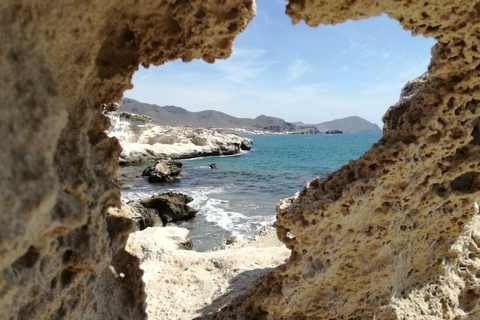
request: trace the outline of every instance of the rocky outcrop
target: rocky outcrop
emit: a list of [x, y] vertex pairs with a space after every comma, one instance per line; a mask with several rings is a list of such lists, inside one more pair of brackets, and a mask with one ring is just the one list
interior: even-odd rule
[[136, 226], [136, 230], [143, 230], [150, 227], [160, 227], [164, 226], [163, 222], [158, 213], [158, 211], [152, 208], [145, 207], [139, 200], [141, 199], [136, 199], [124, 204], [122, 202], [122, 207], [128, 214], [131, 219], [135, 222]]
[[328, 130], [324, 133], [327, 134], [343, 134], [343, 131], [336, 129], [331, 129], [329, 130]]
[[327, 177], [313, 180], [293, 197], [280, 202], [277, 207], [277, 227], [279, 238], [293, 251], [290, 260], [274, 272], [257, 281], [235, 302], [206, 319], [477, 319], [480, 315], [478, 300], [480, 296], [479, 262], [480, 246], [480, 223], [477, 200], [480, 188], [480, 141], [479, 137], [480, 107], [478, 34], [480, 26], [480, 9], [477, 1], [347, 1], [301, 1], [291, 0], [286, 11], [295, 23], [304, 20], [309, 25], [332, 24], [386, 13], [415, 35], [422, 34], [439, 40], [432, 50], [432, 59], [426, 75], [405, 89], [400, 103], [388, 111], [384, 118], [384, 136], [357, 161], [352, 161]]
[[112, 122], [112, 127], [108, 130], [107, 135], [118, 138], [122, 148], [122, 153], [119, 160], [120, 165], [125, 165], [137, 163], [152, 162], [159, 158], [170, 157], [176, 159], [181, 159], [210, 156], [232, 155], [242, 152], [239, 150], [250, 150], [253, 144], [252, 139], [239, 137], [232, 134], [223, 134], [213, 130], [198, 128], [161, 126], [149, 123], [150, 117], [141, 116], [128, 113], [117, 113], [113, 112], [108, 114]]
[[310, 128], [306, 129], [299, 130], [292, 132], [292, 134], [306, 135], [307, 134], [318, 134], [320, 131], [315, 128]]
[[102, 105], [119, 100], [125, 90], [131, 87], [131, 78], [140, 63], [160, 65], [170, 60], [181, 59], [187, 62], [193, 59], [202, 59], [210, 63], [230, 55], [235, 36], [244, 29], [255, 13], [254, 2], [246, 0], [145, 1], [94, 0], [90, 1], [20, 1], [6, 0], [0, 2], [0, 28], [1, 32], [0, 61], [0, 119], [0, 319], [145, 319], [145, 298], [142, 274], [136, 252], [125, 249], [126, 237], [134, 228], [131, 219], [112, 212], [110, 208], [120, 206], [119, 192], [112, 181], [121, 151], [118, 141], [104, 134], [111, 124], [103, 114]]
[[112, 181], [116, 184], [119, 189], [122, 190], [130, 189], [130, 186], [125, 183], [124, 184], [124, 180], [116, 175], [115, 175]]
[[146, 168], [143, 172], [141, 176], [148, 176], [148, 182], [158, 182], [162, 183], [165, 182], [169, 182], [176, 179], [180, 175], [183, 164], [181, 162], [175, 161], [170, 158], [165, 159], [157, 160], [155, 164]]
[[141, 268], [145, 270], [144, 279], [146, 286], [148, 319], [192, 319], [202, 314], [217, 310], [243, 293], [254, 280], [273, 271], [275, 267], [283, 263], [289, 257], [290, 251], [281, 243], [277, 240], [275, 229], [267, 231], [267, 229], [250, 243], [233, 244], [213, 252], [200, 252], [181, 250], [188, 241], [188, 230], [181, 228], [164, 227], [166, 228], [148, 228], [142, 231], [131, 234], [128, 241], [129, 245], [136, 248], [141, 254]]
[[142, 230], [148, 227], [163, 226], [170, 222], [183, 221], [193, 219], [198, 211], [187, 205], [194, 200], [187, 195], [170, 192], [152, 196], [148, 198], [138, 199], [133, 200], [127, 203], [130, 208], [130, 216], [136, 221], [138, 229]]
[[253, 145], [253, 140], [248, 138], [243, 138], [240, 146], [241, 150], [243, 150], [247, 151], [251, 150], [251, 149]]

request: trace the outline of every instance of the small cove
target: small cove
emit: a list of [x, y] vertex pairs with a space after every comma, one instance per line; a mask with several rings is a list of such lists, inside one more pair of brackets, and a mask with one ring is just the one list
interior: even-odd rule
[[[140, 174], [149, 164], [119, 168], [118, 173], [131, 188], [121, 192], [122, 200], [126, 201], [171, 191], [187, 194], [195, 199], [190, 205], [200, 211], [195, 219], [178, 225], [190, 230], [190, 238], [193, 242], [195, 251], [207, 251], [222, 243], [228, 238], [234, 235], [243, 240], [251, 240], [262, 226], [273, 223], [276, 215], [275, 206], [280, 199], [292, 196], [304, 186], [307, 182], [316, 177], [323, 177], [338, 169], [351, 159], [356, 160], [381, 137], [381, 132], [361, 132], [332, 135], [321, 134], [313, 135], [263, 135], [247, 136], [255, 141], [251, 151], [235, 156], [180, 160], [184, 164], [180, 178], [176, 182], [161, 184], [151, 184]], [[208, 165], [215, 162], [219, 169], [210, 169]]]

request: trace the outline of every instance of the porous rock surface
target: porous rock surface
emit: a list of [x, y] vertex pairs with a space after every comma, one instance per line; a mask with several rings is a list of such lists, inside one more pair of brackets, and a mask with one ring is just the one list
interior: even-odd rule
[[139, 0], [44, 1], [40, 0], [20, 1], [6, 0], [0, 2], [0, 99], [1, 103], [0, 134], [0, 319], [142, 319], [146, 318], [144, 286], [138, 258], [124, 249], [128, 233], [134, 230], [133, 222], [119, 210], [110, 209], [120, 206], [119, 192], [112, 182], [121, 150], [116, 139], [108, 138], [104, 131], [109, 127], [109, 119], [102, 114], [102, 105], [120, 100], [125, 90], [131, 87], [131, 76], [140, 63], [160, 65], [169, 60], [180, 58], [187, 61], [197, 58], [209, 62], [231, 55], [233, 38], [245, 28], [255, 11], [254, 2], [249, 0], [224, 0], [161, 1]]
[[[229, 56], [233, 39], [253, 16], [254, 4], [250, 0], [134, 1], [93, 0], [89, 1], [7, 1], [0, 1], [0, 24], [2, 39], [0, 50], [1, 89], [0, 148], [0, 307], [2, 318], [10, 319], [145, 319], [145, 299], [137, 251], [124, 245], [133, 223], [121, 211], [109, 208], [119, 206], [119, 194], [111, 182], [121, 150], [117, 142], [104, 134], [109, 122], [102, 114], [101, 104], [119, 101], [139, 63], [159, 65], [168, 60], [201, 58], [209, 62]], [[437, 39], [427, 74], [411, 95], [388, 111], [385, 117], [384, 137], [357, 161], [353, 161], [324, 179], [314, 180], [295, 196], [278, 204], [278, 236], [293, 252], [287, 264], [257, 281], [240, 297], [221, 311], [206, 318], [223, 319], [475, 319], [479, 317], [480, 224], [476, 202], [479, 190], [480, 136], [478, 39], [480, 23], [480, 5], [474, 0], [401, 1], [340, 0], [336, 1], [290, 0], [286, 13], [296, 22], [303, 19], [310, 25], [366, 18], [386, 12], [407, 30]]]
[[256, 281], [244, 295], [218, 313], [208, 316], [203, 319], [480, 319], [480, 221], [477, 202], [480, 186], [480, 109], [480, 55], [477, 48], [480, 30], [480, 4], [476, 1], [394, 1], [354, 1], [348, 0], [332, 1], [290, 0], [286, 13], [296, 22], [302, 19], [309, 25], [340, 23], [348, 19], [360, 19], [386, 12], [407, 30], [437, 39], [427, 73], [404, 88], [400, 102], [390, 108], [384, 117], [384, 137], [357, 161], [352, 161], [327, 177], [313, 180], [293, 197], [280, 202], [277, 207], [277, 227], [279, 238], [293, 251], [290, 260], [274, 272]]

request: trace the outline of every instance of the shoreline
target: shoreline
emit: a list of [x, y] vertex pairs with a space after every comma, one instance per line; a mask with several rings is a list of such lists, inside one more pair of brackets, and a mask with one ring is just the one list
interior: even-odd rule
[[235, 298], [243, 294], [253, 281], [273, 271], [289, 259], [291, 252], [285, 245], [278, 240], [275, 229], [272, 225], [262, 228], [257, 237], [250, 242], [233, 241], [230, 245], [225, 244], [207, 252], [199, 252], [179, 249], [179, 243], [185, 242], [188, 237], [188, 230], [180, 227], [156, 227], [150, 228], [130, 234], [126, 250], [140, 258], [140, 267], [144, 272], [143, 278], [147, 295], [147, 314], [150, 319], [192, 319], [212, 313], [219, 310]]
[[119, 166], [125, 166], [135, 164], [147, 163], [167, 157], [174, 159], [192, 159], [201, 157], [220, 156], [226, 156], [240, 154], [242, 150], [246, 151], [250, 150], [253, 144], [253, 140], [249, 138], [245, 138], [232, 134], [220, 133], [214, 130], [198, 128], [161, 126], [150, 123], [149, 118], [128, 116], [118, 112], [111, 112], [106, 115], [110, 118], [111, 126], [106, 132], [108, 136], [117, 138], [122, 150], [119, 160]]

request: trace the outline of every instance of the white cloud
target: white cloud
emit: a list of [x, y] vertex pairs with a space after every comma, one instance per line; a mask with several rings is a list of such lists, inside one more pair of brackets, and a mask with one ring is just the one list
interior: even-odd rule
[[307, 71], [309, 67], [308, 63], [304, 60], [300, 59], [296, 59], [296, 60], [288, 65], [287, 70], [288, 81], [291, 82], [295, 81], [301, 77]]
[[251, 49], [253, 50], [236, 48], [234, 51], [230, 59], [217, 61], [214, 65], [219, 73], [220, 71], [220, 77], [225, 79], [235, 84], [248, 85], [250, 81], [266, 71], [270, 66], [276, 63], [276, 61], [263, 58], [266, 52], [265, 50]]

